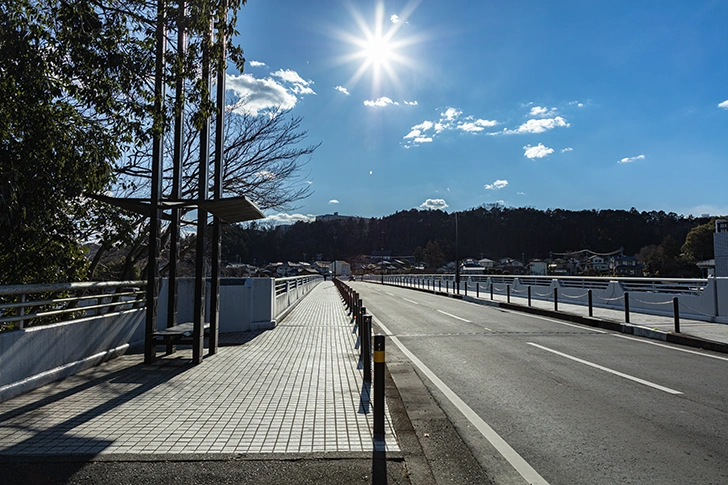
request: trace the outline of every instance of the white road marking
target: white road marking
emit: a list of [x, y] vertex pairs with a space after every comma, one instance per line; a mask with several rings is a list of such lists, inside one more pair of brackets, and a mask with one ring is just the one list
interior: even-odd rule
[[416, 305], [419, 305], [419, 303], [415, 301], [405, 298], [402, 299]]
[[634, 337], [624, 336], [626, 335], [612, 334], [617, 337], [637, 342], [652, 345], [661, 347], [677, 351], [693, 354], [720, 360], [728, 361], [728, 358], [699, 352], [680, 348], [675, 347], [668, 345], [658, 343], [651, 341], [641, 339]]
[[438, 312], [451, 317], [468, 323], [472, 323], [471, 321], [460, 317], [449, 313], [438, 309]]
[[534, 485], [549, 485], [547, 481], [542, 477], [499, 435], [453, 391], [442, 381], [432, 371], [401, 343], [374, 315], [373, 318], [390, 339], [428, 378], [473, 425], [528, 483]]
[[543, 346], [530, 342], [527, 344], [555, 354], [583, 364], [624, 378], [674, 395], [684, 394], [682, 392], [650, 382], [615, 370], [584, 360]]
[[391, 296], [395, 296], [394, 294], [389, 292], [384, 292], [388, 295]]

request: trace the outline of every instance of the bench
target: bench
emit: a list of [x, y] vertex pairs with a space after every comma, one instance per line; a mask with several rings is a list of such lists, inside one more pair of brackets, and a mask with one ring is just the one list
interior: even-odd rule
[[[179, 344], [193, 344], [194, 325], [193, 321], [177, 324], [177, 325], [153, 332], [152, 335], [153, 341], [155, 345], [159, 345], [164, 344], [168, 346]], [[203, 323], [203, 333], [206, 333], [210, 326], [209, 322]]]

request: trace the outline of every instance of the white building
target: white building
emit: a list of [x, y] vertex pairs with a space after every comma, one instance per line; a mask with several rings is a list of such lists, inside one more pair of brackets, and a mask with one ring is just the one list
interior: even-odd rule
[[351, 275], [351, 267], [349, 263], [345, 261], [335, 261], [329, 264], [329, 270], [332, 276], [340, 276], [342, 277]]

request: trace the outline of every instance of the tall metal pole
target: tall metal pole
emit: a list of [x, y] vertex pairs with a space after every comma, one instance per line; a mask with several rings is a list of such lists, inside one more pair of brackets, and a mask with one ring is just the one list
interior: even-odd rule
[[163, 162], [164, 108], [165, 83], [164, 74], [164, 57], [166, 49], [165, 28], [165, 9], [164, 0], [158, 0], [157, 13], [155, 84], [155, 96], [153, 118], [153, 134], [151, 188], [150, 198], [151, 208], [148, 250], [146, 304], [145, 349], [145, 364], [152, 364], [155, 358], [155, 347], [152, 333], [156, 330], [158, 311], [158, 291], [160, 250], [161, 216], [159, 204], [162, 194]]
[[455, 281], [457, 290], [456, 291], [459, 296], [460, 292], [460, 271], [459, 248], [459, 241], [458, 220], [457, 211], [455, 214], [455, 237], [456, 235], [455, 242], [456, 260], [456, 264]]
[[[205, 238], [207, 222], [207, 212], [198, 206], [197, 223], [196, 260], [193, 329], [193, 364], [200, 364], [203, 358], [202, 352], [204, 345], [205, 299]], [[200, 156], [198, 196], [200, 201], [207, 200], [209, 179], [210, 118], [208, 113], [203, 121], [200, 133]], [[202, 64], [202, 92], [209, 94], [210, 78], [210, 50], [212, 30], [212, 20], [206, 34], [207, 38], [203, 41]]]
[[[217, 71], [217, 108], [213, 192], [213, 198], [219, 200], [222, 196], [222, 177], [224, 154], [225, 90], [225, 76], [227, 56], [226, 47], [227, 1], [223, 0], [220, 5], [218, 33], [219, 53]], [[221, 235], [221, 220], [215, 215], [213, 221], [211, 276], [210, 321], [209, 354], [216, 354], [218, 345], [219, 319]]]
[[[173, 180], [170, 198], [175, 200], [180, 198], [180, 190], [182, 183], [182, 159], [184, 132], [184, 74], [181, 68], [176, 74], [174, 125]], [[168, 291], [167, 324], [168, 328], [177, 324], [178, 282], [177, 283], [178, 264], [180, 256], [179, 245], [181, 231], [180, 222], [181, 212], [179, 208], [172, 208], [171, 213], [172, 220], [170, 230], [170, 246], [168, 270]], [[178, 0], [179, 11], [177, 21], [177, 46], [179, 67], [183, 66], [186, 50], [187, 41], [185, 15], [186, 11], [185, 0]], [[171, 353], [171, 347], [166, 350]]]

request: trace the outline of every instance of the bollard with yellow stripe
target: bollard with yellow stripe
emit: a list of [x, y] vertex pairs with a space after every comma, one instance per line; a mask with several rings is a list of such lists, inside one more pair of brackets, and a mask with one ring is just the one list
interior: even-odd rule
[[385, 403], [385, 384], [384, 380], [385, 372], [384, 368], [385, 360], [385, 340], [384, 335], [378, 334], [374, 336], [374, 342], [373, 359], [374, 363], [373, 402], [373, 421], [374, 427], [373, 432], [375, 441], [383, 441], [385, 433], [385, 413], [384, 409]]

